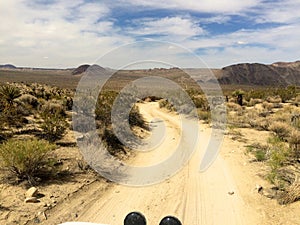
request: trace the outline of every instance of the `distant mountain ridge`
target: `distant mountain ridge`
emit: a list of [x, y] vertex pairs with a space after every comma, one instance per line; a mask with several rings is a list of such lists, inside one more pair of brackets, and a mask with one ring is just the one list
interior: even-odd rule
[[81, 65], [72, 71], [72, 75], [78, 75], [83, 73], [91, 66], [87, 64], [82, 64], [84, 65]]
[[17, 69], [17, 67], [11, 64], [6, 64], [4, 65], [0, 65], [0, 68], [3, 69]]
[[[217, 78], [218, 82], [222, 85], [245, 85], [250, 86], [254, 85], [259, 86], [281, 86], [285, 87], [291, 85], [295, 85], [300, 86], [300, 60], [293, 62], [276, 62], [269, 65], [258, 63], [241, 63], [233, 65], [227, 66], [221, 69], [205, 69], [201, 68], [189, 69], [182, 69], [192, 75], [198, 82], [215, 82], [217, 81], [211, 78], [211, 72], [213, 72]], [[43, 70], [56, 71], [65, 71], [73, 75], [80, 75], [84, 73], [91, 65], [85, 64], [80, 65], [76, 68], [58, 69], [35, 68], [25, 67], [17, 67], [11, 64], [6, 64], [4, 65], [0, 65], [0, 69], [7, 70], [23, 70], [27, 71], [34, 70], [38, 70], [45, 71]], [[172, 68], [170, 69], [159, 69], [155, 70], [157, 75], [161, 73], [165, 75], [170, 73], [170, 76], [178, 70], [182, 70], [178, 68]], [[145, 69], [146, 70], [140, 70], [141, 73], [149, 74], [149, 70]], [[115, 71], [109, 68], [102, 68], [109, 71]], [[197, 77], [198, 74], [201, 74], [201, 78]], [[135, 73], [134, 69], [132, 72]]]
[[271, 86], [279, 86], [300, 85], [300, 60], [295, 62], [279, 62], [268, 65], [256, 63], [242, 63], [234, 65], [229, 66], [222, 68], [220, 75], [218, 79], [221, 84], [227, 84], [248, 85]]

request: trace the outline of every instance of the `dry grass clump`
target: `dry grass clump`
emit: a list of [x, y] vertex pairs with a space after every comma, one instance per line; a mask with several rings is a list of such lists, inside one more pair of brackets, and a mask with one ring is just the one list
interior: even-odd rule
[[211, 115], [210, 111], [206, 111], [199, 109], [197, 111], [199, 120], [203, 120], [204, 122], [209, 123], [211, 120]]
[[20, 104], [26, 106], [24, 107], [29, 106], [35, 109], [38, 107], [39, 103], [38, 99], [34, 96], [29, 94], [24, 94], [22, 95], [16, 99], [15, 98], [15, 102], [19, 103]]
[[269, 120], [264, 118], [259, 117], [255, 119], [250, 119], [249, 117], [249, 122], [250, 126], [258, 130], [268, 130], [268, 129], [270, 125], [270, 121]]
[[294, 158], [296, 158], [296, 159], [300, 158], [300, 131], [297, 129], [293, 129], [290, 135], [289, 136], [288, 141]]
[[286, 140], [292, 130], [291, 126], [283, 122], [278, 122], [276, 121], [269, 125], [269, 130], [274, 132], [276, 135], [277, 136], [282, 140]]
[[40, 111], [41, 114], [54, 114], [58, 115], [65, 116], [65, 110], [62, 104], [60, 104], [54, 101], [55, 102], [51, 101], [47, 101], [44, 105], [41, 106], [39, 111]]
[[239, 112], [242, 110], [242, 106], [241, 106], [238, 104], [233, 102], [229, 102], [228, 101], [227, 106], [228, 111], [232, 111]]
[[262, 99], [252, 98], [248, 101], [248, 102], [247, 106], [251, 107], [257, 105], [255, 104], [259, 104], [263, 102], [263, 100]]
[[262, 106], [265, 110], [270, 111], [274, 108], [274, 104], [272, 103], [270, 103], [266, 101], [265, 100], [262, 104]]
[[297, 95], [294, 100], [295, 107], [296, 105], [298, 107], [300, 103], [300, 95]]
[[283, 111], [279, 111], [275, 113], [271, 115], [270, 115], [269, 119], [274, 122], [280, 122], [288, 124], [290, 123], [290, 114]]
[[270, 96], [266, 98], [266, 101], [270, 103], [281, 103], [282, 101], [281, 97], [280, 96], [276, 96], [272, 97], [274, 96]]
[[300, 200], [300, 183], [299, 179], [296, 179], [294, 183], [286, 189], [286, 191], [282, 194], [278, 200], [279, 203], [282, 204], [289, 204], [297, 201]]

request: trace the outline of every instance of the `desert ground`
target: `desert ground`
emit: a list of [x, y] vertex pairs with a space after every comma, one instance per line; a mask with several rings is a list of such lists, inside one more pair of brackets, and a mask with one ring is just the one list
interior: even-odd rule
[[[229, 117], [236, 115], [226, 130], [218, 156], [212, 165], [204, 172], [199, 172], [200, 162], [212, 133], [209, 121], [199, 120], [199, 138], [193, 157], [175, 175], [159, 183], [143, 187], [133, 187], [117, 184], [102, 177], [93, 171], [86, 163], [82, 156], [71, 128], [67, 128], [65, 134], [55, 142], [57, 146], [53, 152], [59, 160], [60, 171], [59, 175], [46, 181], [38, 182], [34, 185], [27, 181], [8, 183], [3, 172], [0, 187], [0, 224], [57, 224], [73, 221], [90, 222], [114, 225], [122, 224], [125, 216], [132, 211], [140, 211], [145, 215], [149, 224], [158, 224], [161, 218], [167, 215], [173, 215], [179, 218], [183, 224], [256, 224], [265, 225], [278, 224], [295, 225], [300, 224], [300, 201], [282, 205], [278, 203], [276, 194], [275, 185], [266, 179], [269, 169], [268, 163], [255, 157], [249, 150], [249, 146], [259, 143], [263, 145], [267, 143], [272, 131], [267, 129], [254, 129], [263, 124], [248, 126], [239, 116], [247, 111], [246, 117], [255, 116], [253, 110], [257, 110], [261, 113], [265, 113], [264, 109], [273, 110], [271, 106], [260, 102], [254, 106], [240, 107], [233, 103], [229, 102]], [[182, 134], [179, 117], [176, 112], [159, 107], [159, 101], [145, 101], [137, 104], [140, 113], [146, 122], [151, 123], [155, 117], [164, 122], [167, 131], [162, 143], [150, 152], [142, 153], [131, 151], [115, 156], [131, 165], [138, 166], [152, 165], [159, 161], [166, 159], [176, 147]], [[28, 120], [34, 121], [19, 131], [14, 131], [14, 138], [23, 139], [32, 137], [32, 124], [41, 119], [37, 117], [28, 116]], [[37, 201], [32, 203], [25, 203], [26, 192], [32, 185], [38, 189]], [[299, 109], [290, 103], [285, 103], [278, 107], [274, 107], [274, 112], [268, 114], [273, 115], [285, 107], [290, 110]], [[66, 121], [70, 126], [72, 122], [72, 111], [66, 110]], [[151, 134], [151, 131], [137, 128], [137, 136], [142, 133]], [[274, 118], [265, 116], [259, 123]]]

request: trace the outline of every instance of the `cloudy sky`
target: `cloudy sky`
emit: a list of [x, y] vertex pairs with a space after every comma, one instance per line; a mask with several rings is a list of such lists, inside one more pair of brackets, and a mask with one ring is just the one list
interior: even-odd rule
[[[300, 0], [136, 0], [26, 0], [0, 0], [0, 64], [11, 63], [18, 66], [47, 67], [63, 68], [74, 67], [84, 63], [92, 64], [96, 62], [102, 66], [112, 67], [122, 64], [122, 60], [134, 54], [136, 59], [145, 57], [146, 51], [148, 59], [154, 59], [158, 55], [173, 59], [173, 63], [189, 67], [196, 67], [188, 57], [184, 58], [184, 51], [190, 51], [195, 54], [210, 67], [219, 68], [231, 64], [242, 62], [251, 62], [270, 63], [278, 61], [294, 61], [300, 59]], [[101, 57], [121, 48], [125, 51], [119, 51], [115, 58], [101, 61]], [[151, 45], [148, 41], [161, 41], [162, 45], [146, 49], [143, 47]], [[134, 53], [123, 47], [133, 42], [139, 42], [134, 49]], [[173, 46], [182, 46], [170, 54], [166, 54], [166, 50]]]

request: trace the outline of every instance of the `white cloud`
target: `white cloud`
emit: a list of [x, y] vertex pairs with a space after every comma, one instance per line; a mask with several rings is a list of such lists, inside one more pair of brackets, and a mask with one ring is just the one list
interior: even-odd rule
[[[131, 37], [123, 36], [117, 33], [118, 29], [114, 27], [114, 23], [107, 18], [110, 12], [108, 7], [100, 3], [92, 3], [82, 4], [85, 2], [80, 0], [58, 1], [52, 4], [45, 6], [29, 2], [14, 0], [9, 1], [1, 1], [0, 10], [0, 18], [1, 22], [0, 27], [1, 38], [0, 47], [0, 61], [8, 61], [13, 62], [17, 65], [22, 66], [55, 67], [69, 67], [75, 64], [81, 64], [83, 61], [91, 63], [98, 57], [116, 46], [133, 40]], [[45, 55], [49, 56], [48, 60], [42, 60]]]
[[[145, 0], [119, 1], [96, 1], [87, 3], [83, 0], [73, 0], [55, 1], [46, 5], [36, 3], [36, 1], [11, 0], [9, 1], [0, 1], [0, 62], [11, 62], [21, 66], [56, 67], [67, 67], [74, 66], [84, 63], [92, 63], [102, 55], [121, 45], [138, 40], [159, 40], [175, 42], [194, 51], [201, 49], [203, 59], [212, 67], [220, 67], [240, 61], [260, 62], [285, 61], [299, 59], [300, 47], [299, 43], [300, 35], [300, 0], [292, 0], [262, 3], [258, 0], [213, 0], [191, 0], [183, 1], [179, 0], [153, 1]], [[160, 54], [160, 61], [168, 57], [167, 52], [172, 54], [171, 58], [177, 65], [194, 66], [182, 51], [167, 43], [165, 47], [152, 46], [152, 51], [143, 47], [129, 51], [120, 51], [120, 55], [112, 56], [110, 64], [119, 65], [127, 57], [138, 60], [146, 57], [150, 59]], [[223, 34], [213, 35], [208, 33], [209, 27], [212, 23], [227, 25], [231, 23], [238, 25], [238, 21], [232, 21], [235, 17], [230, 14], [237, 14], [253, 22], [252, 29], [242, 29], [232, 32], [222, 30]], [[135, 19], [128, 18], [128, 21], [116, 21], [118, 17], [113, 18], [116, 5], [124, 10], [121, 14], [130, 8], [139, 12], [151, 9], [164, 9], [171, 12], [169, 16], [164, 13], [158, 15], [137, 13]], [[281, 26], [275, 27], [255, 28], [255, 23], [280, 22]], [[208, 12], [204, 19], [202, 12]], [[181, 10], [185, 10], [184, 15]], [[106, 62], [108, 67], [110, 62]]]
[[134, 5], [147, 7], [152, 8], [158, 8], [186, 10], [214, 13], [237, 13], [258, 5], [262, 1], [260, 0], [212, 0], [184, 0], [186, 1], [178, 0], [151, 0], [153, 1], [145, 0], [130, 0], [132, 1], [124, 0], [119, 1], [125, 4], [130, 4]]
[[259, 8], [253, 10], [256, 14], [257, 12], [258, 16], [255, 21], [258, 23], [275, 23], [273, 22], [280, 23], [299, 23], [300, 21], [300, 0], [284, 0], [286, 1], [270, 2], [266, 3]]
[[231, 17], [230, 16], [220, 15], [216, 15], [218, 16], [213, 16], [201, 19], [198, 20], [202, 23], [212, 23], [223, 24], [228, 23], [231, 19]]
[[132, 34], [137, 35], [152, 35], [167, 36], [168, 40], [179, 41], [191, 37], [199, 35], [206, 33], [197, 23], [190, 18], [174, 17], [166, 17], [164, 18], [155, 19], [151, 18], [146, 18], [134, 21], [137, 26], [133, 28], [129, 28], [127, 31]]

